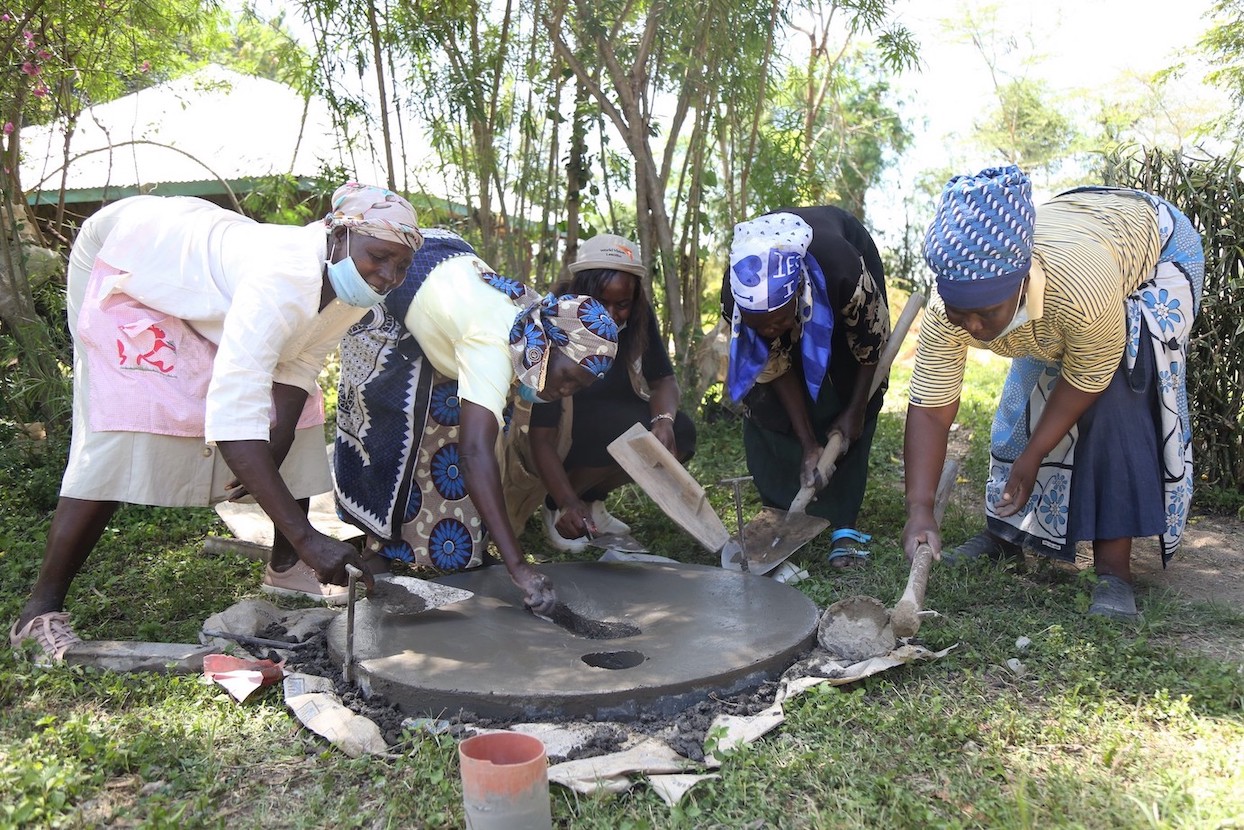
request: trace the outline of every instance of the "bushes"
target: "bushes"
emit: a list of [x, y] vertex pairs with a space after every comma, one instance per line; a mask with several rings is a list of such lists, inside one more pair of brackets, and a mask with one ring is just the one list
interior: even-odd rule
[[1200, 315], [1192, 331], [1188, 365], [1188, 390], [1196, 470], [1218, 491], [1196, 501], [1203, 508], [1210, 502], [1220, 508], [1239, 509], [1244, 500], [1238, 484], [1244, 477], [1244, 431], [1240, 428], [1244, 407], [1244, 274], [1241, 267], [1244, 256], [1244, 213], [1240, 209], [1244, 192], [1240, 166], [1234, 159], [1198, 158], [1161, 150], [1149, 150], [1131, 155], [1117, 154], [1106, 161], [1105, 180], [1112, 185], [1137, 188], [1167, 199], [1185, 213], [1203, 237], [1206, 259], [1204, 297]]

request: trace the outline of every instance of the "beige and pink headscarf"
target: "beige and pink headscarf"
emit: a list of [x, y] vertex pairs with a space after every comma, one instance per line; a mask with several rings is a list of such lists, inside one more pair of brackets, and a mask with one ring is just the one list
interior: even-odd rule
[[416, 251], [423, 245], [423, 237], [418, 228], [416, 213], [412, 205], [404, 198], [388, 189], [351, 182], [338, 188], [333, 194], [330, 211], [323, 220], [329, 232], [341, 227], [369, 236], [406, 245]]

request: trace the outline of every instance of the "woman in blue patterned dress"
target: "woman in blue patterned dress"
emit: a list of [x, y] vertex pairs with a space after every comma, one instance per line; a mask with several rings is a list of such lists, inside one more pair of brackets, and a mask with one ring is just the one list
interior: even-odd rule
[[1130, 566], [1133, 537], [1160, 536], [1164, 564], [1174, 554], [1186, 523], [1192, 485], [1191, 438], [1184, 378], [1189, 332], [1200, 304], [1204, 271], [1201, 241], [1188, 219], [1167, 201], [1140, 191], [1085, 187], [1065, 192], [1034, 210], [1029, 179], [1017, 167], [1008, 166], [950, 180], [925, 239], [925, 258], [937, 276], [938, 293], [923, 321], [911, 385], [905, 442], [908, 518], [903, 540], [909, 557], [921, 540], [941, 550], [931, 506], [949, 429], [955, 417], [968, 347], [983, 348], [1013, 359], [992, 429], [990, 477], [986, 487], [987, 529], [947, 556], [958, 560], [1022, 556], [1023, 547], [1056, 558], [1074, 560], [1076, 542], [1091, 540], [1097, 576], [1090, 614], [1129, 619], [1137, 617]]
[[425, 233], [425, 245], [414, 258], [405, 283], [352, 329], [343, 341], [335, 464], [338, 513], [368, 533], [367, 549], [383, 557], [450, 571], [482, 564], [489, 534], [516, 585], [531, 608], [546, 614], [556, 601], [551, 582], [526, 562], [507, 517], [496, 446], [506, 419], [506, 404], [515, 393], [527, 399], [557, 400], [601, 378], [611, 365], [617, 348], [617, 327], [601, 304], [590, 297], [538, 295], [522, 284], [494, 273], [464, 240], [450, 232], [433, 230]]

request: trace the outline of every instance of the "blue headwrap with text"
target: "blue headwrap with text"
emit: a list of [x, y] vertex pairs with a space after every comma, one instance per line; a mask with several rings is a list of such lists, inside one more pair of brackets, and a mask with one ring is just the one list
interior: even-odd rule
[[812, 400], [817, 400], [829, 363], [834, 320], [825, 277], [815, 258], [806, 254], [813, 237], [812, 229], [802, 218], [790, 213], [775, 213], [735, 225], [730, 255], [730, 285], [735, 304], [732, 320], [726, 387], [731, 400], [740, 400], [753, 386], [769, 358], [770, 344], [753, 329], [742, 323], [741, 315], [743, 311], [762, 313], [778, 309], [793, 301], [797, 302], [798, 320], [801, 326], [800, 351], [807, 388]]

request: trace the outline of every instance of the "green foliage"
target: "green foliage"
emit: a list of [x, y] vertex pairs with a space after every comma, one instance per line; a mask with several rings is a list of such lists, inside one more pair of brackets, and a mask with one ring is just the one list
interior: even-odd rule
[[1235, 109], [1223, 117], [1238, 130], [1242, 125], [1240, 119], [1241, 106], [1244, 102], [1244, 0], [1218, 0], [1210, 10], [1214, 24], [1205, 35], [1200, 45], [1213, 69], [1207, 74], [1207, 79], [1228, 92], [1236, 105]]
[[[858, 216], [863, 216], [865, 196], [889, 163], [909, 145], [912, 137], [888, 101], [890, 83], [877, 65], [879, 55], [855, 52], [835, 67], [815, 66], [811, 77], [805, 68], [793, 68], [771, 95], [752, 170], [749, 215], [784, 205], [836, 204]], [[814, 100], [821, 84], [826, 84], [833, 106], [817, 107]]]
[[0, 423], [19, 424], [42, 422], [50, 431], [67, 430], [72, 400], [72, 385], [69, 368], [72, 362], [72, 348], [65, 320], [65, 298], [63, 289], [59, 284], [45, 283], [35, 290], [33, 299], [37, 318], [30, 325], [27, 342], [37, 343], [43, 359], [38, 361], [26, 360], [22, 344], [11, 329], [0, 328]]
[[1051, 100], [1051, 95], [1046, 83], [1018, 78], [1001, 85], [996, 91], [998, 104], [985, 122], [977, 126], [977, 138], [984, 146], [997, 150], [1004, 158], [1031, 171], [1050, 168], [1070, 151], [1076, 132], [1070, 120], [1057, 102]]
[[[218, 22], [212, 7], [188, 0], [133, 3], [126, 0], [50, 0], [27, 4], [24, 11], [0, 16], [0, 46], [6, 66], [22, 68], [0, 77], [0, 116], [18, 128], [28, 123], [43, 123], [58, 117], [74, 118], [87, 107], [182, 74], [191, 66], [184, 47], [200, 29]], [[15, 180], [17, 172], [10, 168], [5, 180]]]
[[245, 213], [258, 221], [276, 224], [295, 225], [305, 225], [322, 218], [327, 212], [332, 193], [344, 182], [351, 180], [348, 172], [341, 168], [324, 167], [316, 178], [309, 180], [301, 179], [288, 175], [275, 175], [259, 179], [240, 202]]
[[221, 64], [242, 73], [272, 80], [306, 91], [308, 77], [311, 72], [311, 58], [290, 32], [285, 22], [286, 11], [282, 10], [271, 20], [263, 20], [248, 6], [235, 16], [223, 12], [218, 19], [218, 25], [207, 29], [191, 46], [191, 53], [196, 62]]
[[[1141, 189], [1166, 198], [1183, 211], [1202, 235], [1206, 259], [1203, 303], [1190, 340], [1187, 381], [1195, 464], [1202, 481], [1223, 490], [1211, 501], [1234, 512], [1244, 505], [1239, 483], [1244, 480], [1244, 267], [1244, 228], [1238, 208], [1243, 192], [1240, 166], [1234, 158], [1196, 157], [1150, 149], [1134, 155], [1116, 153], [1106, 159], [1105, 180], [1110, 184]], [[1198, 500], [1199, 507], [1211, 502]]]

